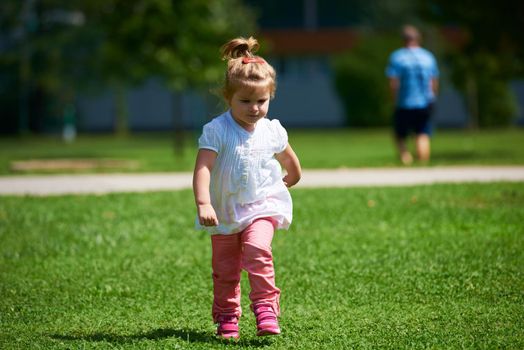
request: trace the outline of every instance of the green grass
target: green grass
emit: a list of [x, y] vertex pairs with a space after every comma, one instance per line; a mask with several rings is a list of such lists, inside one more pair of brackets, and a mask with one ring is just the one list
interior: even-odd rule
[[[305, 168], [371, 167], [396, 166], [400, 164], [397, 158], [391, 135], [389, 130], [342, 130], [338, 129], [329, 131], [289, 132], [290, 141], [298, 154], [302, 163]], [[505, 130], [483, 130], [474, 132], [461, 130], [436, 131], [432, 139], [432, 159], [430, 165], [483, 165], [524, 164], [524, 129], [507, 129]], [[410, 149], [414, 151], [413, 139], [409, 140]]]
[[[125, 138], [117, 138], [106, 135], [93, 136], [81, 135], [74, 144], [65, 144], [57, 137], [38, 137], [6, 138], [0, 139], [0, 175], [21, 173], [11, 169], [11, 161], [34, 159], [108, 159], [129, 160], [138, 162], [138, 168], [120, 167], [88, 170], [94, 172], [136, 171], [141, 172], [192, 171], [196, 152], [196, 142], [198, 135], [192, 134], [187, 136], [184, 149], [181, 155], [175, 155], [173, 138], [167, 134], [139, 134]], [[289, 130], [290, 141], [300, 158], [304, 168], [375, 167], [385, 166], [390, 167], [398, 165], [390, 133], [388, 129], [378, 130], [333, 129], [333, 130]], [[524, 129], [504, 129], [502, 130], [463, 131], [436, 131], [433, 140], [433, 155], [431, 165], [481, 164], [485, 165], [506, 164], [524, 164]], [[40, 173], [46, 171], [31, 171], [30, 173]]]
[[524, 343], [524, 183], [494, 183], [426, 186], [395, 188], [316, 189], [294, 189], [295, 221], [290, 231], [277, 232], [273, 245], [277, 274], [277, 284], [282, 290], [282, 336], [260, 339], [255, 336], [254, 318], [248, 310], [248, 284], [243, 280], [243, 304], [245, 313], [241, 320], [242, 338], [238, 344], [224, 344], [214, 339], [210, 313], [212, 295], [209, 236], [193, 230], [194, 211], [191, 191], [92, 196], [34, 197], [1, 197], [0, 205], [0, 349], [195, 349], [258, 348], [276, 349], [419, 348], [523, 349]]
[[[145, 134], [126, 137], [116, 137], [109, 135], [81, 135], [73, 144], [65, 144], [57, 137], [29, 137], [0, 139], [0, 174], [9, 174], [18, 173], [11, 170], [11, 161], [37, 159], [111, 159], [137, 161], [140, 167], [136, 168], [94, 169], [93, 172], [109, 172], [120, 171], [129, 172], [186, 171], [193, 168], [196, 154], [196, 139], [191, 135], [186, 142], [186, 148], [181, 155], [174, 152], [174, 142], [171, 136], [166, 134]], [[33, 171], [37, 173], [46, 171]]]

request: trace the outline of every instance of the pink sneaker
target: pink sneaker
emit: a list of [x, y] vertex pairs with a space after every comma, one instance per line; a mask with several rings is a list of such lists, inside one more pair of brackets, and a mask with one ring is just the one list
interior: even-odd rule
[[217, 337], [225, 339], [232, 339], [234, 340], [239, 339], [240, 335], [239, 334], [238, 317], [235, 315], [225, 314], [227, 315], [222, 315], [218, 316]]
[[266, 304], [259, 304], [254, 306], [254, 312], [256, 317], [257, 329], [257, 336], [276, 335], [281, 333], [278, 322], [277, 317], [273, 309], [270, 305]]

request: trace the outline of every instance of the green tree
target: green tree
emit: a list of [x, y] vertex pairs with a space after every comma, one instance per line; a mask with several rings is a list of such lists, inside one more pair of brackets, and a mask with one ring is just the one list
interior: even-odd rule
[[[61, 103], [69, 104], [75, 95], [74, 91], [79, 82], [84, 81], [82, 71], [83, 62], [80, 60], [82, 49], [89, 51], [89, 44], [86, 40], [82, 14], [67, 7], [53, 7], [55, 2], [30, 0], [19, 1], [13, 0], [5, 0], [0, 3], [0, 21], [2, 45], [0, 51], [1, 79], [10, 83], [2, 87], [3, 100], [17, 101], [17, 104], [10, 104], [6, 114], [6, 120], [16, 120], [20, 131], [43, 131], [43, 120], [46, 115], [51, 115], [51, 122], [58, 122], [56, 111]], [[47, 103], [52, 98], [58, 103]]]
[[[78, 90], [111, 86], [116, 92], [117, 106], [123, 106], [127, 86], [139, 83], [150, 77], [161, 77], [174, 92], [189, 88], [200, 88], [220, 79], [223, 68], [218, 56], [219, 45], [234, 36], [252, 34], [254, 24], [253, 15], [239, 0], [136, 0], [131, 2], [122, 0], [20, 0], [3, 0], [2, 5], [1, 27], [9, 33], [10, 43], [6, 49], [0, 51], [0, 61], [5, 68], [8, 64], [17, 68], [20, 91], [30, 90], [31, 101], [28, 105], [34, 105], [36, 87], [43, 92], [43, 96], [57, 100], [65, 92], [74, 98]], [[125, 133], [127, 123], [125, 108], [120, 108], [118, 129]], [[45, 112], [43, 107], [35, 118], [43, 118]], [[22, 35], [15, 35], [22, 28]]]
[[462, 1], [446, 0], [433, 0], [428, 2], [424, 2], [425, 6], [421, 6], [421, 13], [423, 17], [438, 25], [455, 26], [461, 29], [465, 39], [459, 47], [448, 48], [447, 60], [450, 64], [453, 82], [466, 96], [468, 108], [472, 118], [470, 123], [472, 127], [487, 126], [508, 125], [516, 114], [516, 105], [514, 97], [509, 89], [509, 81], [518, 76], [522, 76], [524, 72], [524, 42], [522, 38], [522, 28], [524, 28], [524, 1], [503, 0], [495, 2], [484, 0], [466, 0]]
[[[201, 88], [220, 79], [222, 73], [222, 66], [218, 57], [218, 46], [233, 36], [250, 33], [254, 23], [251, 13], [237, 0], [147, 0], [135, 1], [131, 4], [127, 1], [119, 0], [89, 2], [88, 18], [92, 18], [92, 25], [99, 29], [105, 38], [98, 49], [96, 56], [101, 58], [96, 67], [100, 77], [114, 87], [120, 102], [116, 106], [122, 106], [125, 93], [125, 87], [130, 83], [140, 82], [151, 76], [160, 76], [175, 93], [188, 88]], [[118, 119], [121, 132], [125, 130], [126, 124], [125, 109], [117, 108], [121, 113]], [[175, 115], [174, 124], [179, 125], [179, 115]]]
[[360, 127], [385, 126], [389, 124], [391, 113], [393, 108], [384, 72], [390, 54], [398, 45], [398, 37], [389, 35], [362, 34], [356, 47], [349, 52], [334, 58], [335, 84], [336, 90], [340, 97], [345, 109], [348, 125]]

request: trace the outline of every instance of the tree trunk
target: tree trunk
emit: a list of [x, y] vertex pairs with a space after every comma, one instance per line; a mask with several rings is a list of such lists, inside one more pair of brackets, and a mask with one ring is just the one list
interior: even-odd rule
[[466, 96], [469, 114], [470, 114], [469, 119], [468, 128], [476, 130], [479, 126], [479, 110], [478, 91], [478, 87], [477, 80], [473, 72], [467, 75], [467, 83], [466, 90], [467, 88]]
[[117, 85], [114, 90], [115, 95], [114, 99], [115, 115], [115, 131], [116, 135], [121, 136], [125, 136], [129, 134], [129, 127], [128, 120], [129, 116], [128, 112], [126, 96], [126, 88], [122, 85]]
[[174, 152], [177, 157], [183, 157], [184, 153], [185, 139], [185, 130], [183, 120], [183, 97], [181, 92], [173, 92], [173, 122]]

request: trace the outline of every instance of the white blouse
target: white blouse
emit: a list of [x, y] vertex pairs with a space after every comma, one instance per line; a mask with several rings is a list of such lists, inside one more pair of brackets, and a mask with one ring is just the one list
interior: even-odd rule
[[233, 118], [229, 110], [203, 126], [203, 132], [199, 140], [199, 148], [212, 150], [218, 154], [211, 175], [210, 189], [211, 203], [218, 217], [219, 225], [212, 227], [206, 227], [199, 224], [197, 217], [196, 224], [197, 229], [204, 229], [212, 234], [232, 234], [242, 231], [257, 218], [270, 217], [276, 221], [278, 228], [287, 229], [292, 221], [292, 201], [289, 192], [282, 179], [282, 169], [274, 155], [284, 151], [288, 143], [287, 132], [276, 119], [271, 120], [264, 118], [258, 121], [253, 132], [249, 132], [240, 126]]

